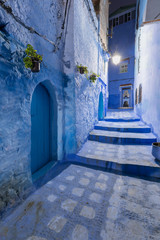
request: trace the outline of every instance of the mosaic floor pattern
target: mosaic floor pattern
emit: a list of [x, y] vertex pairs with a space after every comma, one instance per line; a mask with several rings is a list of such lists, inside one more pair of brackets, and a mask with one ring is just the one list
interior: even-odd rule
[[121, 239], [126, 240], [160, 240], [160, 187], [159, 183], [152, 182], [126, 176], [121, 176], [81, 166], [71, 165], [49, 182], [34, 193], [8, 217], [4, 221], [0, 223], [0, 239], [3, 240], [109, 240], [117, 240]]

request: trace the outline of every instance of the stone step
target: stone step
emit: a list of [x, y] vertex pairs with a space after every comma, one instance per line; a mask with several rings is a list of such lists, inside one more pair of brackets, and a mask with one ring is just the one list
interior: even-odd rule
[[118, 144], [122, 144], [127, 145], [125, 144], [132, 145], [150, 145], [154, 142], [157, 142], [156, 136], [151, 133], [138, 133], [120, 132], [109, 131], [101, 130], [97, 130], [95, 129], [91, 132], [90, 133], [88, 139], [94, 141], [96, 141], [106, 143]]
[[99, 121], [97, 125], [95, 125], [95, 129], [98, 130], [112, 131], [125, 132], [142, 133], [149, 133], [151, 132], [151, 128], [143, 123], [144, 122], [139, 121], [135, 122], [117, 122], [119, 123], [113, 122]]
[[127, 174], [132, 174], [140, 177], [142, 176], [144, 177], [160, 179], [160, 163], [157, 162], [151, 154], [152, 148], [151, 146], [139, 145], [119, 145], [107, 144], [88, 140], [77, 154], [78, 155], [73, 155], [68, 158], [68, 161], [75, 163], [88, 165], [96, 167], [100, 167], [108, 170], [112, 170], [117, 172], [121, 172]]
[[101, 121], [115, 122], [135, 122], [140, 121], [140, 118], [139, 117], [135, 117], [129, 118], [131, 117], [126, 118], [128, 117], [124, 118], [118, 118], [106, 117]]

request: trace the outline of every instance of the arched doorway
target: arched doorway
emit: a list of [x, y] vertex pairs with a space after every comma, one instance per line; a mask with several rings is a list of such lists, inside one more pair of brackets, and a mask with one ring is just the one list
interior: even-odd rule
[[104, 113], [103, 99], [103, 94], [101, 90], [99, 97], [99, 101], [98, 114], [98, 119], [101, 120], [103, 119], [104, 115], [103, 111]]
[[51, 161], [51, 130], [51, 101], [49, 93], [45, 86], [41, 84], [39, 84], [35, 89], [34, 93], [33, 94], [31, 108], [31, 170], [32, 174], [34, 173], [44, 166], [50, 161]]

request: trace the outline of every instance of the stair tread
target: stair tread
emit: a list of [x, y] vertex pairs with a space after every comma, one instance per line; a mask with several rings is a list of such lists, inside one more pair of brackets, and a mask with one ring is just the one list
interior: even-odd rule
[[119, 111], [108, 111], [107, 113], [107, 117], [106, 115], [105, 119], [138, 119], [136, 118], [140, 119], [139, 118], [133, 110], [131, 111], [126, 111], [126, 112], [118, 110]]
[[81, 150], [77, 153], [77, 156], [84, 158], [86, 158], [104, 161], [113, 162], [121, 164], [127, 164], [143, 166], [156, 167], [160, 168], [160, 166], [155, 162], [154, 158], [151, 153], [152, 152], [152, 148], [151, 146], [141, 145], [119, 145], [107, 144], [88, 140], [83, 146]]
[[101, 136], [109, 137], [124, 138], [128, 138], [149, 139], [156, 139], [156, 136], [152, 133], [138, 133], [122, 132], [114, 131], [98, 130], [94, 129], [94, 130], [90, 132], [90, 135]]
[[150, 129], [150, 127], [146, 125], [142, 122], [141, 121], [135, 122], [113, 122], [99, 121], [98, 124], [95, 125], [100, 127], [115, 128], [146, 128]]

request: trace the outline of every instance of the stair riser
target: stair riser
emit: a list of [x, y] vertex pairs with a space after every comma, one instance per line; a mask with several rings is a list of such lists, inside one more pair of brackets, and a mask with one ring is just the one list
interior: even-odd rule
[[115, 122], [136, 122], [141, 120], [139, 119], [116, 119], [112, 118], [114, 119], [104, 119], [99, 121]]
[[95, 129], [98, 130], [113, 131], [124, 132], [139, 133], [150, 133], [151, 131], [151, 129], [149, 128], [115, 128], [107, 127], [99, 126], [95, 126]]
[[87, 158], [79, 156], [78, 157], [77, 155], [73, 157], [68, 159], [69, 162], [90, 166], [103, 168], [107, 170], [119, 172], [121, 173], [135, 175], [141, 177], [147, 177], [148, 179], [150, 178], [160, 179], [160, 168], [156, 167], [144, 166], [128, 164], [122, 164], [108, 161], [104, 161], [100, 160]]
[[156, 137], [155, 139], [147, 139], [131, 138], [125, 138], [111, 137], [91, 135], [89, 135], [88, 139], [92, 141], [96, 141], [104, 143], [116, 144], [129, 145], [152, 145], [153, 142], [157, 142], [157, 141]]

